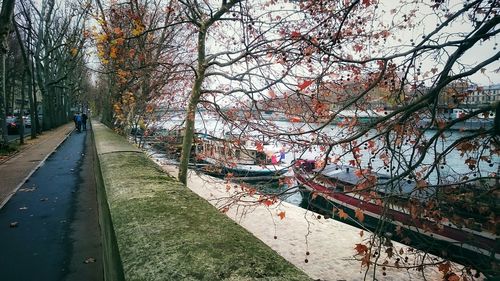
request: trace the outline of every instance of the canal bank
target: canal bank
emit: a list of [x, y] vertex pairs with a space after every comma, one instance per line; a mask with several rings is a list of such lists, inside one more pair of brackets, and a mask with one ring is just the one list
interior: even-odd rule
[[[361, 266], [360, 256], [356, 256], [356, 244], [366, 244], [369, 239], [369, 235], [350, 225], [331, 219], [326, 219], [318, 214], [289, 203], [280, 201], [270, 206], [254, 203], [259, 200], [259, 196], [243, 196], [240, 185], [230, 184], [223, 180], [205, 175], [191, 170], [188, 177], [188, 188], [218, 208], [225, 206], [230, 206], [226, 212], [227, 216], [243, 227], [287, 260], [302, 270], [313, 279], [326, 281], [347, 280], [442, 280], [444, 274], [438, 270], [437, 266], [426, 267], [423, 271], [418, 268], [419, 263], [435, 263], [440, 260], [437, 256], [428, 255], [422, 260], [416, 258], [415, 249], [393, 241], [394, 253], [405, 252], [404, 256], [396, 254], [390, 258], [387, 253], [380, 253], [379, 261], [388, 260], [387, 266], [379, 266], [374, 273], [373, 266], [369, 268]], [[177, 167], [158, 159], [157, 164], [170, 175], [177, 175]], [[452, 270], [460, 270], [463, 266], [456, 264], [452, 264]], [[410, 269], [397, 268], [404, 266], [414, 267]]]
[[99, 171], [102, 175], [101, 191], [99, 193], [100, 219], [102, 231], [104, 258], [105, 280], [197, 280], [311, 280], [307, 275], [288, 262], [266, 245], [224, 215], [203, 199], [165, 173], [144, 154], [104, 125], [94, 122], [93, 126], [99, 167]]
[[[311, 280], [276, 254], [276, 252], [317, 280], [363, 280], [367, 271], [354, 258], [354, 244], [367, 239], [360, 236], [359, 230], [334, 221], [324, 219], [315, 214], [283, 202], [264, 209], [251, 207], [231, 208], [227, 212], [234, 221], [224, 220], [225, 216], [212, 207], [208, 207], [206, 201], [222, 204], [228, 199], [227, 186], [224, 182], [207, 176], [190, 173], [190, 186], [206, 200], [191, 193], [156, 168], [145, 155], [101, 124], [97, 124], [96, 149], [101, 163], [89, 156], [93, 153], [88, 149], [83, 152], [72, 149], [65, 150], [83, 156], [83, 162], [67, 156], [55, 161], [49, 161], [40, 168], [41, 171], [52, 163], [60, 164], [59, 170], [70, 173], [79, 182], [92, 181], [95, 173], [103, 171], [103, 180], [106, 184], [106, 190], [100, 190], [106, 200], [100, 203], [109, 206], [108, 220], [101, 220], [101, 227], [107, 224], [112, 243], [107, 245], [116, 250], [101, 255], [83, 252], [89, 245], [73, 245], [60, 253], [74, 258], [64, 260], [67, 280], [99, 280], [71, 270], [72, 265], [89, 268], [109, 259], [117, 261], [115, 270], [128, 280]], [[14, 266], [8, 267], [3, 261], [22, 253], [13, 245], [14, 238], [3, 237], [2, 241], [13, 244], [3, 248], [1, 268], [13, 275], [2, 274], [2, 280], [35, 280], [22, 278], [26, 273], [35, 274], [40, 281], [38, 267], [29, 259], [14, 260]], [[422, 272], [411, 270], [388, 268], [379, 280], [439, 280], [442, 275], [436, 270]], [[43, 217], [43, 210], [38, 211], [33, 207], [21, 205], [13, 199], [5, 206], [11, 206], [14, 214], [28, 211], [32, 214]], [[19, 219], [15, 227], [8, 226], [16, 220], [10, 218], [5, 220], [3, 234], [11, 234], [29, 225]], [[86, 204], [71, 204], [79, 210], [72, 212], [74, 218], [96, 218], [94, 213], [80, 207]], [[49, 256], [58, 250], [43, 242], [39, 246], [47, 246], [46, 250], [35, 251], [36, 256], [43, 254], [47, 262], [55, 262]], [[86, 202], [85, 193], [93, 194], [80, 186], [70, 197], [79, 202]], [[35, 203], [46, 206], [65, 201], [60, 198], [45, 196]], [[31, 232], [24, 234], [22, 243], [39, 237], [42, 233], [31, 227]], [[50, 232], [56, 239], [66, 239], [73, 242], [86, 235], [72, 235], [68, 238], [61, 238], [54, 227]], [[54, 187], [62, 187], [57, 184], [58, 173], [49, 173], [45, 176]], [[71, 223], [70, 232], [85, 228], [85, 224]], [[41, 196], [40, 190], [27, 189], [22, 193]], [[71, 171], [70, 165], [62, 165], [72, 162], [79, 163], [77, 170]], [[172, 175], [176, 175], [175, 167], [164, 166]], [[65, 151], [62, 146], [51, 157]], [[249, 230], [242, 232], [235, 222]], [[92, 162], [97, 165], [93, 171], [88, 164]], [[367, 280], [375, 278], [368, 271]], [[84, 134], [75, 134], [70, 137], [78, 138]], [[255, 237], [269, 245], [262, 245]], [[66, 220], [58, 220], [62, 224], [67, 224]], [[89, 239], [95, 241], [100, 241], [99, 237]], [[229, 190], [238, 190], [233, 185]], [[10, 253], [5, 250], [9, 248], [14, 250]], [[106, 280], [120, 280], [118, 277]], [[62, 280], [48, 278], [43, 280]], [[282, 211], [283, 219], [278, 216]]]

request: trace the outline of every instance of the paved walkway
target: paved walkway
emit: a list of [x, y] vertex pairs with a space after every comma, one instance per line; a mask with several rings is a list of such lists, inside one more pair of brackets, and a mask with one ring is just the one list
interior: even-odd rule
[[[69, 124], [44, 134], [40, 141], [0, 165], [1, 183], [4, 205], [0, 211], [0, 279], [21, 281], [40, 280], [70, 280], [74, 281], [87, 280], [102, 280], [101, 246], [98, 221], [94, 171], [94, 148], [90, 132], [77, 133], [72, 131], [73, 125]], [[5, 174], [7, 180], [2, 179]]]
[[0, 209], [4, 205], [20, 186], [48, 156], [49, 154], [53, 152], [60, 143], [65, 140], [67, 136], [71, 133], [74, 128], [74, 124], [72, 122], [55, 129], [45, 132], [36, 139], [32, 140], [27, 139], [27, 142], [20, 152], [7, 159], [0, 162]]

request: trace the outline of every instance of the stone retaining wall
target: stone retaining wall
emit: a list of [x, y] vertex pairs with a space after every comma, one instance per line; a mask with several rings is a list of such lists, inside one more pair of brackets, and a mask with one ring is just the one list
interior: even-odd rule
[[94, 121], [93, 126], [94, 137], [99, 164], [96, 171], [102, 180], [100, 184], [99, 199], [106, 280], [310, 280], [308, 276], [287, 261], [247, 231], [219, 211], [202, 198], [163, 172], [141, 152], [102, 124]]

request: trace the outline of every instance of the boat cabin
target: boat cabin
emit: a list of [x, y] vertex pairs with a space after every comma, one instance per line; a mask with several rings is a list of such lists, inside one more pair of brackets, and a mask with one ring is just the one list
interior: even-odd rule
[[201, 137], [197, 145], [197, 153], [200, 158], [208, 157], [216, 160], [223, 161], [232, 162], [243, 165], [264, 165], [277, 164], [272, 162], [272, 156], [268, 156], [264, 151], [258, 149], [256, 145], [251, 141], [247, 140], [245, 141], [221, 139], [210, 136]]
[[351, 193], [366, 181], [373, 182], [371, 190], [375, 191], [382, 196], [396, 197], [403, 200], [416, 199], [419, 201], [424, 201], [435, 193], [433, 189], [429, 188], [425, 190], [416, 189], [416, 182], [412, 180], [401, 180], [391, 181], [390, 175], [374, 172], [361, 172], [359, 168], [345, 165], [329, 164], [321, 168], [315, 168], [315, 161], [307, 160], [300, 164], [302, 171], [307, 174], [314, 182], [334, 192]]

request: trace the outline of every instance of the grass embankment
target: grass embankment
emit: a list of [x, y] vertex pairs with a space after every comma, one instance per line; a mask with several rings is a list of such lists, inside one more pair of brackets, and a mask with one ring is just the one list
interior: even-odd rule
[[123, 150], [125, 140], [117, 137], [111, 130], [95, 127], [96, 145], [106, 144], [105, 153], [99, 156], [112, 221], [126, 280], [310, 280], [307, 276], [247, 231], [235, 223], [203, 199], [160, 170], [155, 164], [142, 153], [132, 152], [111, 152], [114, 143]]

